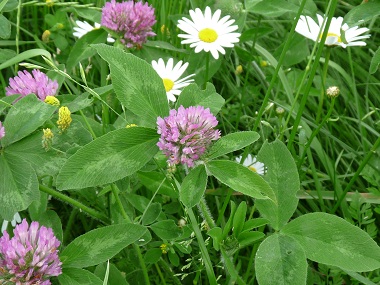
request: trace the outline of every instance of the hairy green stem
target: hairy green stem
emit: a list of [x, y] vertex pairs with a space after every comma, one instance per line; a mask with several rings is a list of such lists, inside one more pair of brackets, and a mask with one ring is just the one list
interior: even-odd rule
[[230, 274], [232, 280], [231, 281], [232, 284], [236, 283], [235, 282], [240, 285], [244, 285], [246, 284], [242, 278], [241, 278], [236, 270], [234, 265], [230, 257], [223, 248], [222, 246], [221, 248], [221, 252], [223, 259], [223, 261], [225, 265], [227, 270]]
[[81, 209], [84, 213], [85, 212], [91, 216], [101, 221], [105, 224], [109, 224], [111, 223], [110, 219], [101, 213], [83, 204], [78, 201], [63, 194], [62, 193], [48, 187], [44, 185], [40, 184], [39, 186], [39, 190], [48, 194], [54, 197], [70, 204], [77, 208]]
[[209, 283], [207, 284], [213, 285], [217, 285], [217, 281], [215, 275], [209, 254], [208, 253], [205, 243], [203, 239], [202, 234], [198, 226], [198, 223], [195, 216], [193, 211], [192, 208], [186, 208], [188, 215], [190, 219], [193, 230], [198, 241], [199, 246], [201, 251], [202, 258], [204, 262]]
[[216, 225], [214, 220], [212, 216], [211, 215], [209, 208], [205, 199], [203, 195], [197, 206], [203, 217], [206, 221], [210, 229], [214, 228]]

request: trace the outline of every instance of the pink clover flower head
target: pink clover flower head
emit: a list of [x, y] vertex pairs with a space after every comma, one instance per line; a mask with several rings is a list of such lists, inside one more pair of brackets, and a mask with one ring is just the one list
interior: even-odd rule
[[33, 222], [29, 225], [25, 218], [21, 224], [17, 225], [14, 231], [14, 236], [10, 239], [9, 235], [5, 230], [0, 240], [0, 284], [16, 284], [31, 285], [36, 284], [47, 285], [51, 284], [49, 277], [61, 275], [62, 271], [57, 249], [60, 245], [59, 240], [55, 237], [51, 228], [40, 226], [38, 222]]
[[179, 164], [185, 164], [189, 167], [193, 167], [195, 162], [202, 156], [213, 141], [220, 138], [220, 131], [213, 128], [217, 126], [218, 122], [215, 116], [211, 113], [209, 108], [206, 109], [202, 106], [192, 106], [188, 108], [181, 106], [176, 110], [171, 110], [169, 116], [164, 118], [158, 117], [157, 122], [158, 128], [158, 132], [161, 136], [157, 145], [168, 158], [168, 162], [172, 165]]
[[101, 25], [117, 33], [122, 37], [121, 42], [128, 48], [136, 47], [140, 48], [147, 41], [147, 37], [157, 35], [152, 30], [152, 26], [157, 22], [154, 13], [154, 8], [148, 5], [148, 3], [143, 4], [142, 2], [127, 1], [118, 3], [114, 0], [111, 0], [111, 2], [107, 2], [103, 8], [102, 11]]
[[5, 135], [5, 127], [3, 126], [1, 120], [0, 123], [0, 139], [2, 139]]
[[10, 78], [8, 87], [6, 87], [6, 95], [8, 96], [16, 94], [20, 94], [24, 97], [29, 94], [33, 93], [43, 102], [47, 96], [55, 96], [57, 92], [58, 88], [58, 83], [56, 80], [52, 80], [44, 73], [39, 70], [35, 69], [30, 74], [27, 70], [19, 71], [17, 76], [13, 78]]

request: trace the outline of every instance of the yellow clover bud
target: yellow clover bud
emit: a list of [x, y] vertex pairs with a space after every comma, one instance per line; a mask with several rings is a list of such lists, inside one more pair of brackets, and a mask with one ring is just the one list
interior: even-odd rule
[[44, 42], [48, 42], [50, 37], [51, 33], [49, 30], [45, 30], [42, 35], [42, 41]]
[[46, 96], [45, 100], [43, 101], [46, 103], [53, 106], [59, 107], [60, 105], [60, 101], [54, 96]]
[[47, 129], [43, 129], [42, 144], [43, 148], [47, 151], [51, 147], [52, 143], [52, 138], [53, 140], [54, 135], [50, 128], [45, 128]]
[[64, 106], [59, 108], [59, 118], [57, 122], [58, 126], [58, 127], [61, 131], [61, 133], [68, 129], [72, 121], [71, 114], [70, 110], [66, 107]]

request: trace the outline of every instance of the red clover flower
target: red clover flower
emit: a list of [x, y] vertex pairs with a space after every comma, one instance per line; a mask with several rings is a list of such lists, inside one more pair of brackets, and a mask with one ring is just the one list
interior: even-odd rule
[[62, 271], [57, 249], [60, 245], [59, 240], [55, 237], [51, 228], [40, 226], [38, 222], [31, 222], [30, 228], [25, 218], [21, 224], [17, 225], [14, 231], [14, 236], [10, 239], [9, 235], [5, 230], [0, 240], [0, 284], [31, 285], [37, 284], [44, 285], [51, 285], [49, 277], [61, 275]]
[[6, 87], [6, 95], [8, 96], [16, 94], [20, 94], [24, 97], [29, 94], [33, 93], [43, 102], [47, 96], [55, 96], [57, 92], [58, 87], [58, 83], [56, 80], [52, 81], [47, 75], [39, 70], [35, 69], [32, 72], [32, 74], [25, 70], [23, 71], [19, 71], [17, 76], [13, 78], [10, 78], [9, 83], [10, 86]]
[[121, 42], [128, 48], [136, 47], [140, 48], [147, 41], [147, 37], [157, 35], [152, 31], [152, 27], [156, 22], [154, 12], [154, 8], [148, 5], [148, 3], [129, 1], [118, 3], [114, 0], [111, 0], [111, 2], [107, 2], [103, 8], [102, 11], [101, 25], [121, 35], [122, 37]]
[[168, 162], [172, 165], [182, 163], [180, 164], [185, 164], [189, 167], [193, 167], [195, 161], [199, 159], [205, 152], [210, 145], [212, 141], [216, 140], [220, 138], [220, 131], [212, 128], [217, 126], [218, 122], [215, 116], [211, 113], [209, 108], [206, 109], [201, 106], [185, 108], [181, 106], [176, 110], [171, 110], [169, 116], [164, 118], [158, 117], [157, 122], [158, 128], [158, 132], [161, 136], [157, 145], [168, 158]]

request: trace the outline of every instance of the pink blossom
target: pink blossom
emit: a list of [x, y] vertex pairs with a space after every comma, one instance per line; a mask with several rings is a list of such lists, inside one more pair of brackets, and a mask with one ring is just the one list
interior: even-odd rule
[[189, 167], [193, 167], [196, 160], [200, 159], [212, 142], [220, 138], [220, 131], [212, 129], [217, 126], [218, 122], [215, 116], [210, 112], [209, 108], [206, 109], [201, 106], [185, 108], [181, 106], [176, 110], [171, 110], [169, 116], [164, 118], [158, 117], [157, 121], [158, 127], [158, 132], [161, 136], [157, 145], [168, 158], [168, 162], [171, 164], [185, 164]]
[[140, 48], [147, 40], [147, 36], [155, 36], [155, 32], [152, 32], [152, 27], [156, 22], [154, 12], [154, 8], [148, 5], [148, 3], [129, 1], [118, 3], [114, 0], [106, 3], [102, 10], [102, 14], [101, 25], [117, 33], [122, 37], [121, 42], [129, 48], [136, 47]]

